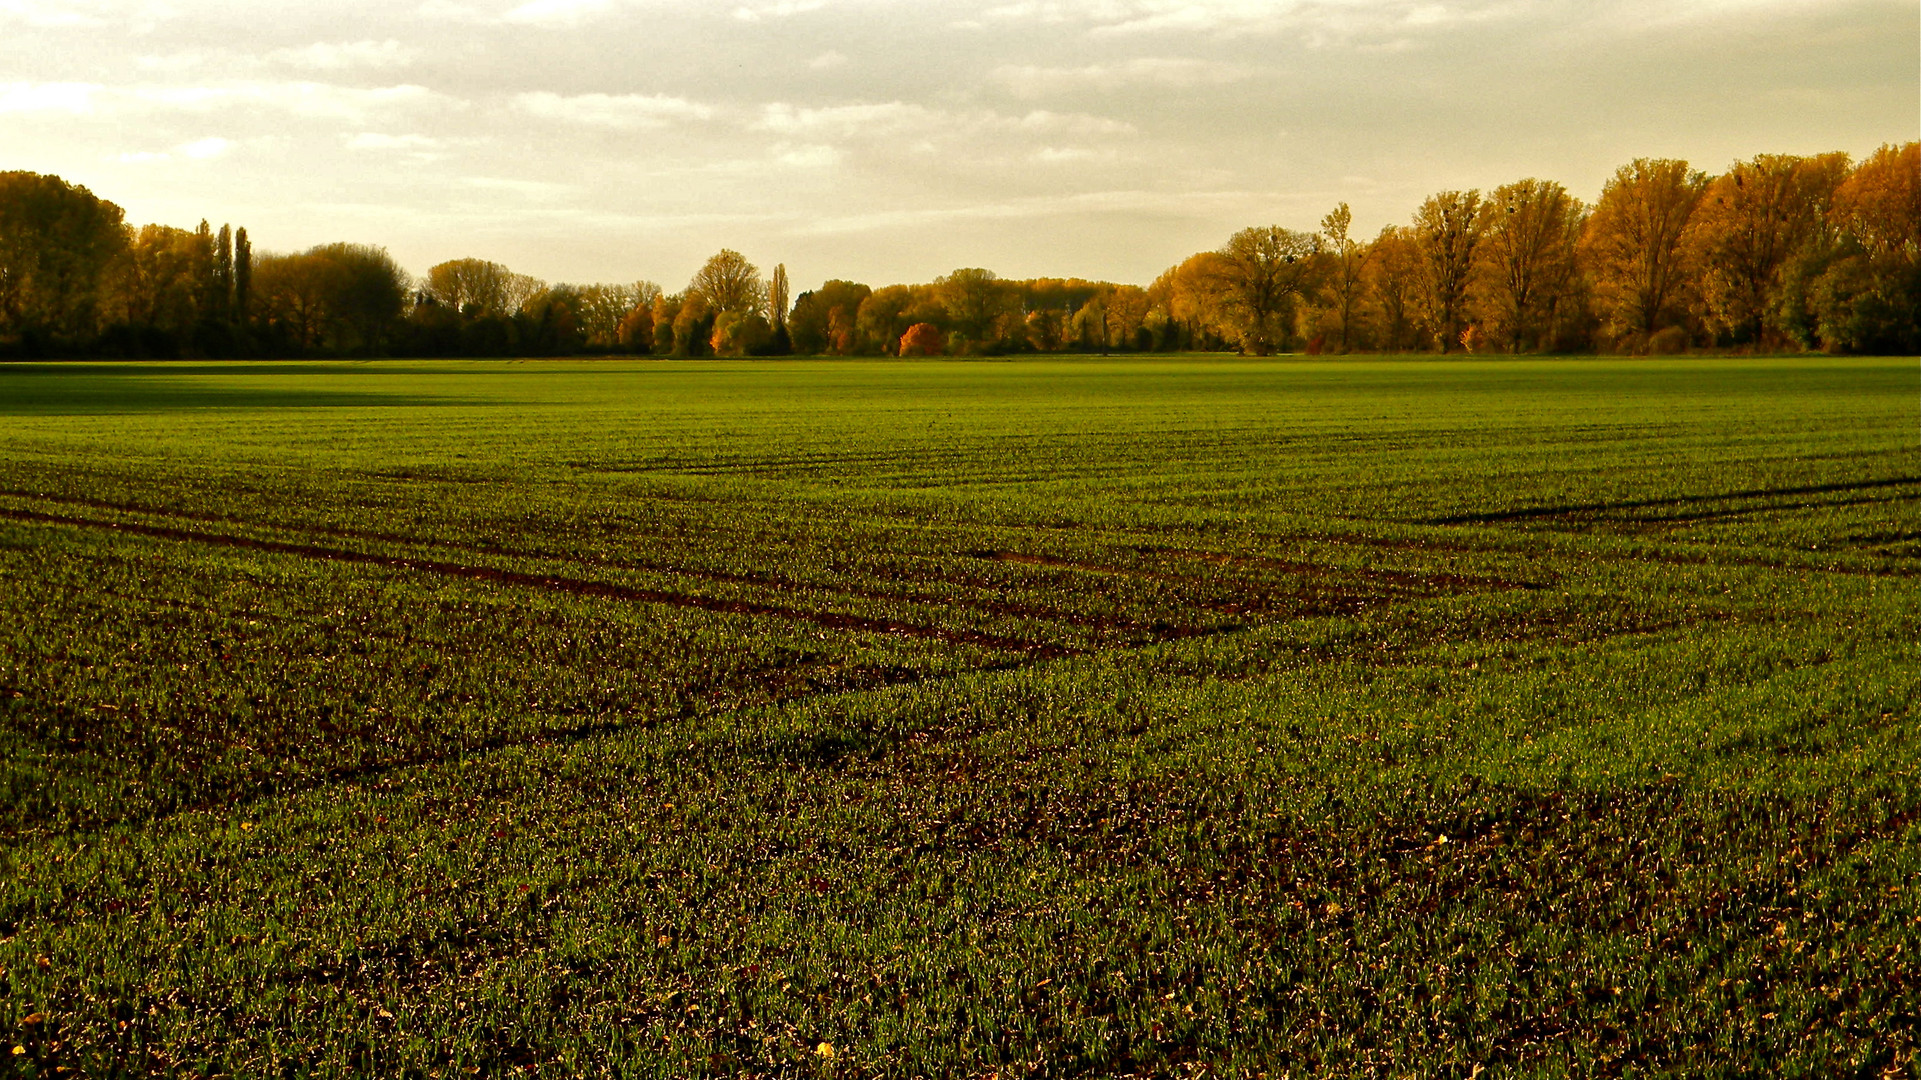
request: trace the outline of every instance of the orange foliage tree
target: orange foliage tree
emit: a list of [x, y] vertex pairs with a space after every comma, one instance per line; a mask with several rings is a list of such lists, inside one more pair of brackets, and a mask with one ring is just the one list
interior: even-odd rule
[[930, 323], [920, 322], [911, 326], [900, 338], [898, 354], [903, 357], [916, 356], [937, 356], [944, 352], [944, 336], [939, 328]]

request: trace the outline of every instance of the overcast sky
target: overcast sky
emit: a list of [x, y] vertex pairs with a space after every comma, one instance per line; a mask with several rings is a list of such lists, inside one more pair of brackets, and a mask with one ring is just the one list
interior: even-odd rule
[[0, 168], [56, 173], [122, 205], [133, 222], [245, 224], [260, 249], [291, 250], [338, 239], [382, 244], [416, 274], [442, 259], [478, 255], [555, 282], [655, 280], [674, 290], [716, 249], [734, 247], [766, 269], [784, 260], [798, 290], [835, 276], [877, 283], [929, 280], [958, 266], [985, 266], [1006, 276], [1073, 275], [1139, 283], [1251, 223], [1310, 228], [1338, 201], [1349, 201], [1364, 232], [1405, 220], [1427, 193], [1546, 176], [1591, 200], [1613, 168], [1636, 156], [1682, 157], [1711, 172], [1760, 152], [1851, 151], [1916, 138], [1921, 122], [1921, 4], [1908, 0], [1040, 0], [999, 4], [821, 0], [705, 4], [654, 0], [0, 0]]

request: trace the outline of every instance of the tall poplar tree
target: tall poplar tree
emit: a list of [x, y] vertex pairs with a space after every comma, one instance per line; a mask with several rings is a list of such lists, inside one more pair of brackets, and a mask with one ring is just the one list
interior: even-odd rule
[[215, 257], [213, 273], [214, 287], [212, 302], [208, 315], [222, 323], [231, 323], [232, 311], [234, 268], [234, 255], [232, 231], [229, 225], [223, 224], [218, 232], [215, 244]]
[[771, 320], [777, 330], [782, 330], [786, 327], [789, 303], [789, 280], [784, 264], [777, 264], [773, 271], [769, 285], [769, 304]]
[[242, 226], [234, 232], [233, 273], [233, 314], [236, 324], [244, 331], [248, 325], [250, 296], [252, 281], [252, 252], [246, 229]]

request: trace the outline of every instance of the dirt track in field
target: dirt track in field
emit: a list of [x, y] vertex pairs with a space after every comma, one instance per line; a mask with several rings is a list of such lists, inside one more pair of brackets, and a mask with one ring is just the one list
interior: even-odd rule
[[782, 618], [838, 630], [920, 638], [1026, 655], [1040, 659], [1072, 656], [1083, 651], [1054, 643], [1019, 639], [977, 631], [948, 629], [842, 613], [816, 611], [751, 601], [726, 599], [446, 561], [386, 555], [163, 526], [108, 521], [33, 511], [6, 509], [0, 516], [11, 520], [104, 530], [190, 543], [230, 547], [351, 564], [379, 566], [591, 597], [659, 604], [731, 614]]

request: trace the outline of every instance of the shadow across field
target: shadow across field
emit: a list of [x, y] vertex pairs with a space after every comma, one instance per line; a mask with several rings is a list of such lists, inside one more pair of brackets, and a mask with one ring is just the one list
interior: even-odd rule
[[[423, 394], [312, 388], [266, 383], [248, 386], [248, 380], [262, 376], [310, 376], [340, 372], [362, 373], [362, 369], [343, 366], [325, 369], [266, 364], [259, 368], [224, 366], [145, 368], [132, 364], [78, 367], [48, 364], [0, 365], [0, 415], [103, 415], [208, 410], [236, 411], [317, 408], [413, 407], [461, 403], [455, 398]], [[221, 376], [233, 381], [220, 384], [186, 381], [192, 377]], [[397, 374], [391, 369], [382, 369], [384, 374]]]
[[[1720, 493], [1602, 502], [1574, 503], [1444, 516], [1426, 519], [1419, 524], [1445, 526], [1564, 519], [1570, 520], [1681, 521], [1759, 512], [1783, 508], [1765, 501], [1793, 497], [1878, 491], [1921, 484], [1921, 476], [1905, 476], [1873, 480], [1773, 488], [1757, 488]], [[1683, 508], [1705, 504], [1761, 501], [1764, 505], [1695, 512], [1660, 514], [1661, 508]], [[1862, 502], [1894, 501], [1912, 498], [1906, 492], [1844, 501], [1824, 501], [1815, 506], [1852, 505]], [[1658, 511], [1653, 514], [1632, 513], [1644, 510]]]

